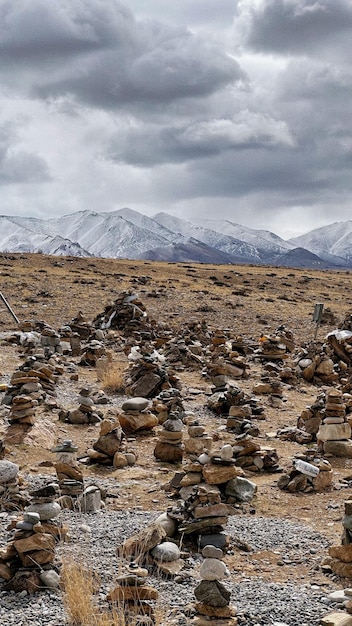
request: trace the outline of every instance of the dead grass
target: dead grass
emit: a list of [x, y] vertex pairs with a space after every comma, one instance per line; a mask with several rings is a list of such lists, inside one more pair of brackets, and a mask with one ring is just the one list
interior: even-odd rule
[[126, 364], [114, 362], [106, 362], [106, 363], [97, 368], [97, 375], [98, 379], [101, 383], [101, 387], [104, 392], [108, 394], [124, 394], [124, 372], [126, 368]]
[[[126, 616], [122, 606], [114, 605], [110, 611], [104, 610], [95, 603], [94, 594], [99, 590], [99, 581], [92, 570], [82, 563], [66, 561], [61, 572], [61, 578], [63, 590], [63, 600], [69, 623], [73, 626], [136, 626], [138, 619], [138, 614], [135, 618], [132, 616]], [[163, 620], [165, 612], [158, 604], [155, 609], [155, 626], [162, 626], [166, 623]]]

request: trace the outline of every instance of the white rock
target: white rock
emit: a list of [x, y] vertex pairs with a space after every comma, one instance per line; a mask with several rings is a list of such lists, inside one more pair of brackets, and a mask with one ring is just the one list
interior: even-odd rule
[[171, 562], [180, 559], [180, 551], [177, 545], [171, 542], [164, 542], [154, 547], [151, 551], [151, 555], [158, 561], [165, 562]]
[[211, 580], [209, 581], [217, 580], [221, 580], [229, 576], [229, 572], [224, 562], [218, 559], [210, 558], [205, 558], [200, 568], [200, 578], [204, 580]]

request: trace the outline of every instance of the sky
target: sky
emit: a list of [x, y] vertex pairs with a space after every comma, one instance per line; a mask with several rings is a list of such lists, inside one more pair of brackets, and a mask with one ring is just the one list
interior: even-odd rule
[[352, 163], [352, 0], [125, 0], [0, 0], [0, 172], [1, 214], [51, 218], [83, 210], [102, 212], [128, 207], [149, 216], [162, 211], [188, 220], [206, 218], [225, 219], [253, 228], [264, 228], [287, 238], [333, 222], [351, 219]]

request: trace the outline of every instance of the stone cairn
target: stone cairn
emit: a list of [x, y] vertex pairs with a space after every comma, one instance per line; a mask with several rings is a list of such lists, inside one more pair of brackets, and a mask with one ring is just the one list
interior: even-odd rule
[[298, 455], [292, 462], [292, 467], [280, 477], [277, 484], [280, 489], [290, 492], [305, 492], [303, 493], [319, 492], [331, 488], [333, 480], [333, 471], [331, 465], [327, 460], [316, 457], [314, 450], [309, 450], [304, 454]]
[[120, 293], [113, 303], [107, 305], [102, 313], [98, 314], [92, 322], [93, 326], [102, 330], [111, 329], [121, 330], [127, 334], [131, 334], [134, 330], [139, 329], [146, 325], [147, 317], [146, 308], [139, 299], [137, 294], [132, 291]]
[[82, 366], [95, 367], [98, 360], [105, 356], [106, 350], [104, 343], [104, 331], [97, 329], [99, 330], [94, 330], [92, 335], [88, 338], [88, 342], [84, 345], [79, 363]]
[[132, 346], [129, 356], [130, 365], [125, 374], [125, 392], [129, 395], [139, 397], [152, 398], [158, 395], [162, 390], [174, 387], [179, 389], [180, 385], [179, 378], [166, 366], [165, 357], [161, 354], [149, 343], [145, 341], [144, 345]]
[[321, 564], [324, 571], [331, 571], [338, 576], [345, 578], [352, 578], [352, 500], [347, 500], [344, 504], [344, 513], [342, 521], [343, 526], [342, 539], [342, 544], [329, 547], [328, 552], [329, 556], [325, 557]]
[[162, 423], [162, 427], [158, 432], [158, 439], [154, 451], [154, 455], [157, 460], [169, 463], [181, 463], [183, 459], [183, 454], [184, 448], [182, 444], [184, 423], [177, 412], [175, 413], [169, 413], [168, 419]]
[[21, 484], [19, 476], [19, 469], [18, 465], [3, 458], [0, 462], [0, 511], [17, 511], [25, 508], [29, 503], [30, 498], [28, 493], [23, 489], [21, 489]]
[[160, 392], [152, 401], [152, 407], [153, 413], [157, 416], [159, 424], [161, 424], [167, 420], [170, 414], [178, 414], [181, 419], [184, 417], [185, 413], [181, 391], [176, 388], [170, 388]]
[[318, 446], [324, 453], [336, 456], [348, 457], [352, 457], [351, 427], [346, 416], [346, 406], [343, 400], [343, 395], [341, 391], [336, 389], [330, 389], [326, 395], [326, 402], [322, 422], [317, 433]]
[[57, 485], [49, 484], [31, 492], [32, 502], [25, 510], [21, 517], [12, 521], [8, 528], [11, 535], [6, 547], [0, 550], [0, 575], [5, 581], [3, 589], [17, 592], [26, 591], [31, 594], [45, 587], [57, 588], [59, 584], [59, 576], [57, 570], [53, 564], [55, 557], [55, 546], [58, 541], [66, 536], [67, 529], [60, 523], [55, 520], [62, 508], [55, 500], [57, 493]]
[[239, 387], [235, 385], [226, 383], [226, 380], [213, 380], [214, 384], [212, 388], [212, 394], [208, 400], [207, 405], [210, 410], [218, 415], [227, 416], [230, 414], [230, 410], [233, 411], [232, 416], [235, 416], [232, 407], [249, 407], [249, 409], [246, 408], [246, 417], [255, 417], [261, 419], [265, 419], [264, 412], [264, 408], [256, 398], [246, 393]]
[[326, 384], [330, 384], [337, 381], [340, 375], [336, 372], [334, 360], [331, 357], [333, 356], [332, 351], [327, 344], [322, 345], [320, 342], [311, 341], [303, 346], [296, 357], [294, 359], [296, 373], [298, 377], [303, 377], [306, 381]]
[[230, 592], [225, 586], [222, 581], [230, 575], [230, 574], [223, 560], [223, 550], [212, 545], [206, 545], [202, 550], [202, 555], [204, 559], [200, 567], [199, 575], [201, 580], [194, 590], [194, 593], [197, 600], [195, 607], [196, 614], [190, 622], [195, 626], [208, 626], [211, 624], [225, 626], [237, 626], [236, 612], [236, 608], [230, 605]]
[[316, 436], [318, 432], [324, 416], [325, 403], [326, 399], [325, 395], [325, 391], [320, 391], [315, 400], [312, 404], [307, 406], [302, 410], [300, 415], [297, 420], [297, 427], [287, 427], [277, 430], [277, 437], [282, 440], [291, 441], [301, 444], [307, 444], [312, 442], [316, 442]]
[[83, 473], [80, 469], [77, 460], [77, 452], [78, 448], [73, 444], [72, 440], [65, 440], [51, 450], [56, 454], [57, 458], [54, 464], [59, 484], [60, 498], [58, 500], [62, 508], [66, 508], [86, 513], [99, 511], [102, 505], [101, 500], [101, 494], [100, 490], [96, 485], [84, 486], [84, 480]]
[[283, 386], [282, 382], [279, 378], [271, 376], [262, 375], [261, 382], [257, 383], [253, 386], [252, 391], [255, 394], [261, 394], [269, 396], [269, 403], [272, 407], [277, 408], [281, 408], [283, 405]]
[[155, 414], [148, 409], [150, 402], [146, 397], [134, 397], [123, 402], [118, 417], [121, 426], [126, 436], [134, 435], [135, 433], [139, 433], [144, 431], [149, 432], [153, 430], [158, 425], [159, 421]]
[[84, 387], [79, 391], [78, 400], [79, 405], [77, 409], [67, 410], [61, 409], [59, 413], [59, 420], [65, 422], [72, 424], [95, 424], [101, 421], [101, 416], [97, 411], [93, 400], [91, 396], [92, 391], [90, 387]]

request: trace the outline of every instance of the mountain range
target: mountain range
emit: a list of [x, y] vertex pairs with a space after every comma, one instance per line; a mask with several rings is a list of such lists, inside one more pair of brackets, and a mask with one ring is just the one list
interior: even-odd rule
[[102, 213], [90, 211], [81, 211], [53, 219], [0, 215], [0, 252], [32, 252], [52, 255], [139, 259], [175, 262], [196, 262], [220, 264], [247, 264], [324, 269], [352, 269], [352, 221], [339, 222], [313, 230], [306, 234], [287, 240], [281, 238], [273, 232], [249, 228], [226, 220], [211, 220], [207, 219], [188, 221], [162, 212], [149, 217], [127, 207], [112, 212]]

